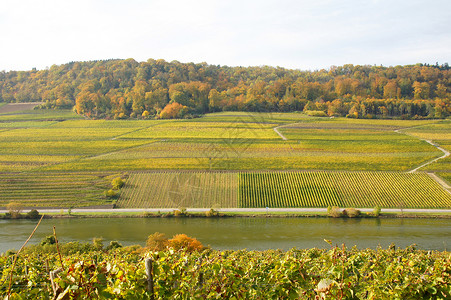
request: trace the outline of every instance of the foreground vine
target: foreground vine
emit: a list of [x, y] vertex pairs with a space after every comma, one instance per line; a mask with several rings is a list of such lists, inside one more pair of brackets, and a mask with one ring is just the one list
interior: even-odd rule
[[[65, 269], [60, 269], [61, 264], [54, 245], [36, 246], [25, 249], [15, 267], [10, 299], [45, 299], [52, 298], [99, 299], [150, 299], [188, 299], [218, 298], [235, 299], [440, 299], [449, 299], [451, 295], [451, 252], [425, 251], [417, 250], [412, 246], [405, 249], [397, 249], [393, 246], [388, 249], [363, 249], [340, 247], [332, 247], [328, 250], [315, 248], [302, 250], [294, 249], [287, 251], [274, 250], [260, 251], [221, 251], [206, 249], [202, 251], [170, 248], [160, 251], [156, 251], [138, 246], [119, 247], [107, 250], [97, 246], [72, 242], [61, 247]], [[8, 285], [5, 280], [14, 266], [14, 256], [0, 256], [0, 294], [7, 296]]]

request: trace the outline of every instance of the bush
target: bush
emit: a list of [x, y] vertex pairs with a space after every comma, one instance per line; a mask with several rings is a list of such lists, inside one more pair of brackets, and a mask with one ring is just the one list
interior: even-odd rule
[[98, 250], [102, 250], [103, 248], [103, 243], [104, 239], [102, 238], [93, 238], [92, 242], [95, 249]]
[[56, 244], [56, 240], [54, 236], [52, 235], [48, 235], [50, 236], [47, 236], [41, 240], [40, 245], [42, 246], [47, 245], [51, 245]]
[[331, 217], [338, 218], [343, 216], [342, 212], [339, 207], [335, 206], [333, 206], [328, 214]]
[[212, 208], [210, 210], [205, 212], [206, 217], [215, 217], [219, 215], [217, 211]]
[[31, 219], [39, 219], [40, 217], [40, 215], [38, 211], [34, 209], [30, 211], [26, 214], [26, 218]]
[[4, 255], [7, 256], [9, 256], [16, 255], [17, 251], [13, 249], [10, 249], [6, 251]]
[[378, 217], [380, 216], [381, 208], [379, 206], [375, 206], [373, 212], [374, 216]]
[[121, 177], [117, 177], [113, 179], [111, 185], [112, 183], [112, 188], [116, 190], [121, 189], [125, 183], [122, 179]]
[[348, 217], [351, 218], [358, 217], [360, 215], [361, 211], [354, 208], [347, 208], [343, 210], [343, 215]]
[[178, 234], [168, 241], [168, 246], [174, 249], [175, 250], [182, 250], [182, 249], [188, 252], [200, 251], [204, 249], [203, 245], [196, 239], [194, 238], [189, 237], [185, 234]]
[[109, 198], [110, 199], [114, 199], [118, 198], [119, 194], [115, 190], [111, 189], [109, 190], [104, 192], [105, 197]]
[[175, 210], [173, 211], [174, 215], [174, 216], [179, 217], [187, 216], [188, 214], [186, 208], [181, 208], [177, 210]]
[[110, 243], [106, 248], [106, 250], [111, 250], [119, 248], [122, 248], [122, 245], [117, 241], [110, 241]]
[[148, 236], [146, 243], [146, 247], [147, 247], [154, 251], [161, 251], [165, 249], [166, 249], [168, 243], [168, 239], [167, 239], [165, 234], [163, 233], [155, 232], [155, 233]]

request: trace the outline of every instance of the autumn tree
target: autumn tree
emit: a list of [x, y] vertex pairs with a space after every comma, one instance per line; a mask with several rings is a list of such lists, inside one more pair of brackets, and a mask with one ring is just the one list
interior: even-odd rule
[[182, 118], [188, 113], [188, 109], [187, 106], [182, 105], [176, 102], [172, 102], [172, 103], [167, 104], [164, 108], [160, 113], [160, 115], [159, 115], [161, 119], [167, 119]]

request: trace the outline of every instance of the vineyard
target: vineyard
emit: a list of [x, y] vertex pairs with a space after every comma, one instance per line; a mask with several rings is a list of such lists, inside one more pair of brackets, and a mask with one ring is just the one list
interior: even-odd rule
[[[414, 136], [397, 133], [393, 130], [417, 126], [434, 126], [445, 133], [449, 128], [449, 123], [439, 123], [433, 120], [424, 121], [396, 120], [356, 120], [340, 118], [333, 119], [315, 118], [300, 114], [267, 114], [221, 113], [208, 115], [202, 118], [187, 120], [82, 120], [66, 111], [30, 111], [18, 114], [0, 114], [0, 172], [102, 171], [100, 172], [139, 170], [333, 170], [368, 171], [407, 171], [420, 164], [439, 156], [441, 152]], [[279, 131], [289, 140], [283, 140], [273, 129], [280, 126]], [[439, 169], [446, 172], [446, 166]]]
[[427, 208], [451, 208], [451, 195], [426, 174], [412, 174], [389, 172], [257, 172], [253, 173], [240, 173], [240, 187], [239, 194], [241, 207], [325, 207], [329, 206], [350, 207], [373, 207], [378, 206], [387, 208], [392, 207]]
[[[445, 149], [451, 150], [450, 120], [369, 120], [342, 118], [317, 118], [295, 113], [248, 113], [230, 112], [210, 114], [205, 117], [187, 120], [85, 120], [69, 111], [37, 111], [33, 110], [10, 114], [0, 114], [0, 161], [1, 183], [0, 205], [13, 201], [23, 201], [29, 206], [53, 206], [58, 205], [81, 206], [108, 202], [102, 196], [102, 189], [95, 179], [82, 179], [89, 174], [132, 172], [127, 185], [118, 202], [119, 207], [275, 207], [350, 206], [413, 207], [418, 208], [435, 207], [450, 208], [449, 195], [425, 174], [401, 174], [444, 154], [422, 139], [431, 139]], [[440, 172], [441, 178], [449, 178], [451, 155], [420, 169]], [[276, 126], [287, 141], [275, 132]], [[314, 171], [304, 173], [297, 170]]]
[[117, 204], [118, 207], [133, 207], [144, 208], [148, 207], [167, 208], [192, 207], [238, 207], [237, 191], [238, 187], [238, 178], [235, 173], [229, 172], [152, 172], [148, 173], [135, 173], [130, 175], [127, 181], [126, 185]]
[[67, 207], [74, 207], [100, 205], [109, 203], [103, 198], [103, 193], [109, 186], [110, 180], [103, 178], [107, 175], [99, 173], [88, 173], [57, 173], [35, 174], [14, 174], [0, 173], [0, 207], [5, 206], [11, 202], [17, 202], [26, 207], [54, 207], [58, 208]]
[[445, 190], [433, 179], [425, 173], [414, 174], [391, 172], [280, 172], [177, 172], [173, 172], [152, 172], [132, 173], [117, 204], [120, 207], [161, 208], [192, 207], [239, 207], [248, 208], [269, 207], [278, 208], [301, 207], [326, 207], [330, 206], [349, 207], [372, 207], [379, 206], [385, 208], [395, 207], [408, 208], [451, 208], [451, 194]]
[[[11, 299], [59, 299], [192, 299], [276, 299], [451, 299], [451, 268], [449, 252], [423, 251], [410, 247], [403, 249], [372, 249], [359, 250], [355, 248], [333, 247], [329, 250], [316, 249], [281, 251], [277, 250], [259, 251], [219, 251], [207, 249], [201, 252], [191, 252], [168, 250], [157, 252], [149, 251], [139, 254], [123, 247], [108, 251], [96, 250], [86, 250], [94, 247], [73, 242], [62, 246], [62, 250], [69, 249], [60, 259], [52, 246], [42, 247], [46, 252], [20, 255], [16, 265], [13, 270], [14, 256], [0, 256], [0, 295], [6, 296], [11, 292]], [[11, 272], [13, 275], [9, 290]]]

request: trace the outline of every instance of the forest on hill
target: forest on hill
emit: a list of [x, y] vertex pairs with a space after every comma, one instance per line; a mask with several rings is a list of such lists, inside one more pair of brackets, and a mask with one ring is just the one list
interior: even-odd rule
[[301, 111], [318, 116], [345, 116], [355, 118], [443, 118], [451, 115], [451, 69], [447, 63], [440, 65], [427, 65], [421, 64], [391, 67], [360, 65], [331, 66], [328, 70], [304, 71], [265, 66], [255, 67], [234, 67], [211, 65], [204, 63], [184, 63], [150, 59], [145, 62], [138, 62], [132, 59], [118, 60], [75, 62], [55, 66], [43, 70], [0, 72], [0, 103], [33, 102], [45, 102], [39, 107], [48, 109], [73, 108], [78, 113], [91, 118], [123, 119], [132, 118], [188, 118], [210, 112], [226, 111], [277, 112]]

